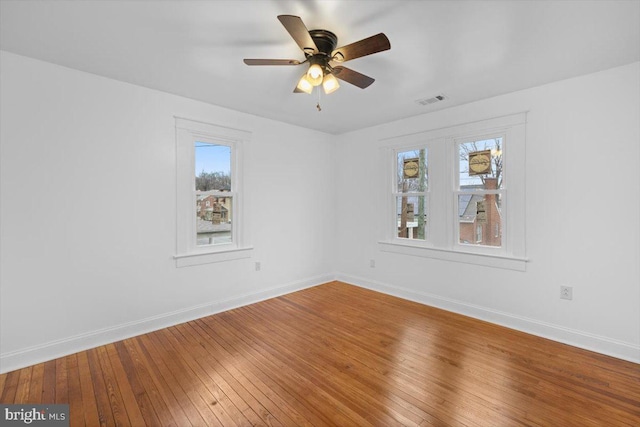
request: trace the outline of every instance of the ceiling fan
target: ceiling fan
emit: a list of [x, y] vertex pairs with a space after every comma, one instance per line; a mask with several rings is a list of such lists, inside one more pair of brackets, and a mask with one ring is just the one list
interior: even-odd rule
[[342, 47], [336, 48], [337, 42], [337, 36], [333, 33], [324, 29], [308, 30], [300, 17], [291, 15], [278, 15], [279, 20], [305, 54], [305, 60], [301, 61], [290, 59], [244, 59], [244, 63], [251, 66], [260, 65], [300, 65], [309, 62], [309, 68], [301, 78], [293, 92], [311, 94], [314, 87], [322, 85], [326, 94], [332, 93], [340, 87], [337, 79], [347, 82], [363, 89], [369, 86], [374, 82], [373, 78], [337, 64], [361, 57], [390, 49], [390, 43], [385, 34], [381, 33]]

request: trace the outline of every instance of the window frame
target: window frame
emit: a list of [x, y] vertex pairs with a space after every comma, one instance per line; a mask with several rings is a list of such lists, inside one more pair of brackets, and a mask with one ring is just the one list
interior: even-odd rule
[[[397, 224], [397, 198], [405, 195], [408, 197], [418, 197], [423, 196], [426, 208], [425, 215], [425, 239], [403, 238], [398, 236], [397, 228], [396, 226], [395, 238], [400, 241], [409, 243], [413, 241], [424, 242], [428, 244], [430, 240], [431, 230], [429, 213], [430, 197], [429, 172], [429, 149], [426, 143], [410, 146], [397, 147], [393, 149], [394, 163], [392, 168], [393, 172], [393, 181], [391, 195], [393, 207], [393, 215]], [[399, 183], [398, 178], [402, 172], [398, 168], [398, 153], [410, 151], [418, 151], [424, 148], [426, 155], [426, 161], [425, 165], [427, 176], [427, 185], [425, 190], [421, 192], [417, 191], [413, 191], [404, 193], [398, 190]]]
[[[452, 245], [454, 250], [462, 252], [468, 252], [486, 254], [505, 255], [509, 254], [509, 250], [507, 246], [509, 230], [509, 221], [507, 216], [509, 204], [507, 190], [509, 179], [509, 165], [507, 153], [510, 145], [507, 140], [506, 133], [502, 132], [493, 132], [491, 133], [470, 135], [465, 137], [453, 138], [453, 143], [451, 144], [453, 168], [452, 178], [453, 188], [451, 201], [454, 206], [454, 211], [455, 218], [453, 221], [454, 228], [452, 232]], [[460, 243], [460, 224], [458, 212], [459, 198], [463, 194], [484, 195], [498, 194], [502, 196], [501, 222], [502, 230], [501, 246], [497, 247], [493, 246], [488, 246], [479, 244], [483, 239], [477, 240], [475, 244], [470, 244]], [[460, 145], [467, 143], [486, 140], [496, 138], [502, 138], [502, 148], [503, 164], [502, 168], [503, 182], [503, 188], [494, 190], [479, 189], [477, 190], [462, 190], [460, 184], [460, 163], [459, 159]]]
[[[248, 230], [244, 219], [243, 192], [243, 147], [251, 138], [250, 132], [179, 117], [175, 117], [176, 141], [176, 200], [177, 204], [176, 251], [174, 258], [178, 267], [233, 260], [250, 257], [252, 248], [248, 243]], [[196, 217], [195, 162], [195, 142], [200, 142], [228, 146], [231, 150], [231, 192], [219, 193], [232, 198], [232, 211], [231, 242], [206, 245], [197, 245]]]
[[[525, 241], [525, 174], [526, 112], [510, 115], [383, 139], [378, 142], [382, 159], [381, 178], [386, 194], [392, 193], [388, 190], [390, 184], [393, 193], [397, 170], [397, 153], [417, 147], [424, 147], [428, 149], [429, 197], [427, 206], [428, 232], [426, 241], [400, 238], [393, 234], [396, 214], [395, 198], [391, 204], [389, 197], [385, 196], [387, 207], [380, 221], [382, 230], [378, 244], [380, 251], [522, 271], [526, 270]], [[459, 243], [458, 187], [459, 171], [459, 143], [482, 139], [486, 137], [503, 137], [503, 175], [505, 184], [502, 190], [505, 200], [502, 211], [504, 221], [501, 247], [465, 245]]]

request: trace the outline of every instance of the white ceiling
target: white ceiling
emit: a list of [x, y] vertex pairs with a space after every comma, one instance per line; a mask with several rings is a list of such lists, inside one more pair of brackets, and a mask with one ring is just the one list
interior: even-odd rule
[[[334, 134], [341, 133], [638, 61], [640, 57], [640, 0], [534, 1], [385, 1], [381, 0], [305, 1], [278, 0], [228, 1], [56, 1], [0, 0], [0, 48], [18, 54], [241, 111]], [[317, 95], [293, 94], [294, 86], [306, 67], [246, 67], [242, 58], [305, 59], [303, 54], [276, 17], [280, 13], [300, 16], [309, 29], [324, 28], [337, 34], [339, 47], [383, 31], [391, 41], [391, 50], [346, 62], [345, 66], [377, 79], [373, 85], [364, 90], [343, 82], [337, 93], [321, 96], [322, 112], [316, 110]], [[441, 94], [447, 97], [445, 101], [428, 106], [417, 105], [416, 100]]]

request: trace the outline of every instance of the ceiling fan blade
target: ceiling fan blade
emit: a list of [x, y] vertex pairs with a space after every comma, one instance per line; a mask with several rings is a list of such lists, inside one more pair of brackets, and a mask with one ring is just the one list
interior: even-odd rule
[[337, 78], [352, 84], [363, 89], [371, 85], [374, 81], [376, 80], [368, 76], [367, 76], [348, 68], [340, 66], [337, 66], [333, 68], [332, 74]]
[[343, 62], [390, 49], [390, 42], [384, 33], [380, 33], [378, 34], [339, 48], [335, 49], [332, 53], [333, 60], [339, 62]]
[[314, 54], [318, 52], [318, 49], [308, 30], [300, 17], [291, 15], [279, 15], [278, 18], [282, 24], [302, 50], [306, 53]]
[[299, 65], [301, 62], [297, 60], [285, 59], [243, 59], [244, 63], [251, 66], [258, 65]]

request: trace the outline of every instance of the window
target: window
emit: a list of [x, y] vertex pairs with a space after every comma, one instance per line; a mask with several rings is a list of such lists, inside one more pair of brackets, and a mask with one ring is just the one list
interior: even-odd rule
[[[232, 146], [221, 143], [212, 143], [196, 140], [194, 144], [195, 161], [196, 239], [196, 246], [216, 245], [233, 243], [232, 220], [234, 194], [232, 182]], [[206, 202], [203, 210], [202, 201]]]
[[242, 199], [242, 146], [250, 138], [248, 132], [180, 118], [176, 118], [177, 170], [177, 253], [174, 257], [178, 266], [187, 266], [249, 257], [251, 248], [247, 246], [248, 234], [243, 218]]
[[427, 150], [424, 146], [418, 149], [397, 151], [395, 156], [397, 161], [395, 174], [396, 182], [394, 194], [396, 209], [397, 238], [425, 240], [427, 225], [427, 201], [428, 197]]
[[457, 227], [457, 242], [461, 245], [478, 245], [497, 248], [502, 248], [502, 231], [505, 221], [502, 215], [502, 206], [506, 203], [505, 199], [502, 148], [504, 144], [504, 136], [493, 136], [469, 141], [465, 140], [456, 142], [456, 147], [458, 162], [456, 189], [457, 215], [456, 221]]
[[380, 244], [380, 250], [519, 270], [525, 269], [524, 222], [524, 166], [526, 114], [522, 113], [488, 120], [399, 137], [381, 141], [381, 154], [385, 166], [381, 169], [386, 176], [382, 182], [391, 183], [388, 200], [388, 209], [383, 212], [385, 228]]

